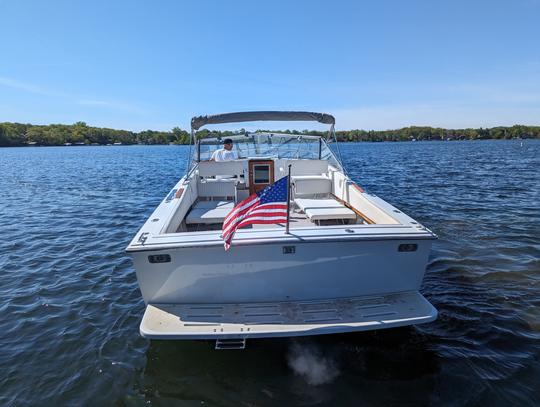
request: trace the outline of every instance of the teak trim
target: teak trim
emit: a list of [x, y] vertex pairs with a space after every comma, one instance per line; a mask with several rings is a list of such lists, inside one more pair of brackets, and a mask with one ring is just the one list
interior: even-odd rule
[[[274, 160], [249, 160], [248, 165], [249, 189], [251, 194], [255, 193], [274, 183]], [[269, 182], [262, 184], [255, 184], [254, 179], [254, 165], [269, 165]]]
[[331, 194], [335, 199], [346, 207], [351, 210], [357, 215], [359, 216], [365, 221], [369, 224], [375, 224], [375, 222], [358, 210], [352, 206], [347, 202], [339, 198], [335, 195]]

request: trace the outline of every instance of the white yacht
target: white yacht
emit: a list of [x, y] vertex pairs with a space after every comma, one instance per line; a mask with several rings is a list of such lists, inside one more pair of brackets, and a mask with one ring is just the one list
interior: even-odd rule
[[[437, 238], [430, 230], [382, 199], [365, 191], [348, 177], [339, 157], [339, 150], [329, 148], [329, 143], [335, 139], [334, 118], [327, 114], [304, 112], [244, 112], [194, 117], [191, 122], [192, 132], [191, 162], [186, 173], [171, 190], [138, 232], [126, 249], [133, 259], [138, 281], [146, 306], [140, 329], [141, 336], [156, 339], [215, 339], [217, 348], [242, 348], [247, 338], [286, 337], [362, 331], [424, 323], [435, 320], [438, 312], [419, 292], [433, 240]], [[225, 250], [222, 235], [223, 221], [236, 204], [287, 175], [290, 167], [289, 223], [253, 225], [237, 230], [230, 250]], [[257, 132], [231, 136], [238, 160], [217, 162], [208, 160], [223, 141], [219, 138], [196, 139], [193, 133], [206, 124], [262, 121], [315, 121], [330, 125], [328, 137]]]

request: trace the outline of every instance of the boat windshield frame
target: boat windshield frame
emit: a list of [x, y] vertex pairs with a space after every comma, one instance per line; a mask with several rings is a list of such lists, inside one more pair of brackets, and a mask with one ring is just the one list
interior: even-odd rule
[[197, 162], [210, 160], [212, 153], [216, 150], [222, 148], [224, 139], [231, 139], [233, 142], [233, 151], [236, 152], [239, 159], [297, 159], [326, 160], [337, 169], [343, 170], [343, 166], [326, 141], [323, 137], [314, 135], [281, 133], [277, 132], [262, 132], [258, 131], [225, 136], [213, 137], [209, 137], [198, 139], [196, 143], [197, 147], [193, 153], [191, 158], [192, 166]]
[[[221, 146], [225, 138], [233, 139], [233, 147], [237, 152], [240, 158], [285, 158], [308, 159], [321, 159], [328, 160], [330, 164], [340, 170], [345, 172], [335, 131], [335, 120], [333, 116], [325, 113], [290, 111], [255, 111], [253, 112], [239, 112], [208, 116], [198, 116], [191, 119], [190, 149], [189, 153], [190, 163], [186, 169], [186, 177], [190, 173], [199, 161], [210, 160], [211, 155], [208, 151], [201, 152], [202, 146]], [[263, 132], [259, 131], [250, 133], [236, 134], [229, 136], [208, 137], [199, 139], [195, 136], [195, 131], [208, 124], [231, 123], [247, 122], [245, 121], [315, 121], [326, 124], [331, 124], [327, 139], [320, 136], [305, 134], [293, 134], [274, 132]], [[296, 157], [286, 157], [292, 152], [289, 147], [287, 153], [280, 154], [279, 147], [275, 147], [271, 141], [276, 139], [286, 140], [282, 145], [297, 146]], [[253, 143], [253, 148], [245, 157], [238, 147], [239, 141], [250, 142], [250, 136]], [[264, 148], [259, 141], [265, 139], [270, 148]], [[307, 143], [317, 144], [316, 153], [310, 152], [312, 146]], [[330, 141], [335, 142], [335, 154], [329, 145]], [[300, 151], [302, 146], [311, 148]], [[192, 153], [192, 147], [196, 144], [196, 149]], [[297, 140], [296, 145], [292, 141]]]

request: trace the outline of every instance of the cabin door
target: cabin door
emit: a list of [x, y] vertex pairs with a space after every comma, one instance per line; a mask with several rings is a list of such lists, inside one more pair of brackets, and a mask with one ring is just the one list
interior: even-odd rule
[[257, 192], [274, 183], [274, 160], [253, 160], [249, 162], [249, 186], [250, 194]]

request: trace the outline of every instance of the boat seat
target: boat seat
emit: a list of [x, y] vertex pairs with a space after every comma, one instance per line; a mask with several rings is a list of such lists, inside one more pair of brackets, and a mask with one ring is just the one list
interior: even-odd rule
[[201, 161], [198, 168], [199, 170], [199, 176], [205, 178], [216, 176], [241, 176], [244, 172], [244, 162], [242, 161], [235, 160], [233, 161], [218, 162], [214, 161]]
[[202, 197], [234, 197], [237, 183], [239, 183], [239, 179], [235, 178], [209, 178], [198, 182], [198, 195]]
[[222, 223], [225, 218], [234, 207], [234, 201], [198, 201], [187, 215], [185, 220], [187, 224], [209, 224]]
[[301, 196], [326, 195], [330, 194], [332, 191], [332, 184], [330, 179], [325, 176], [321, 175], [310, 175], [306, 176], [292, 176], [292, 182], [294, 186], [294, 191], [295, 197]]
[[356, 215], [353, 211], [334, 199], [312, 199], [296, 198], [294, 201], [297, 206], [302, 210], [311, 221], [350, 219], [356, 219]]

